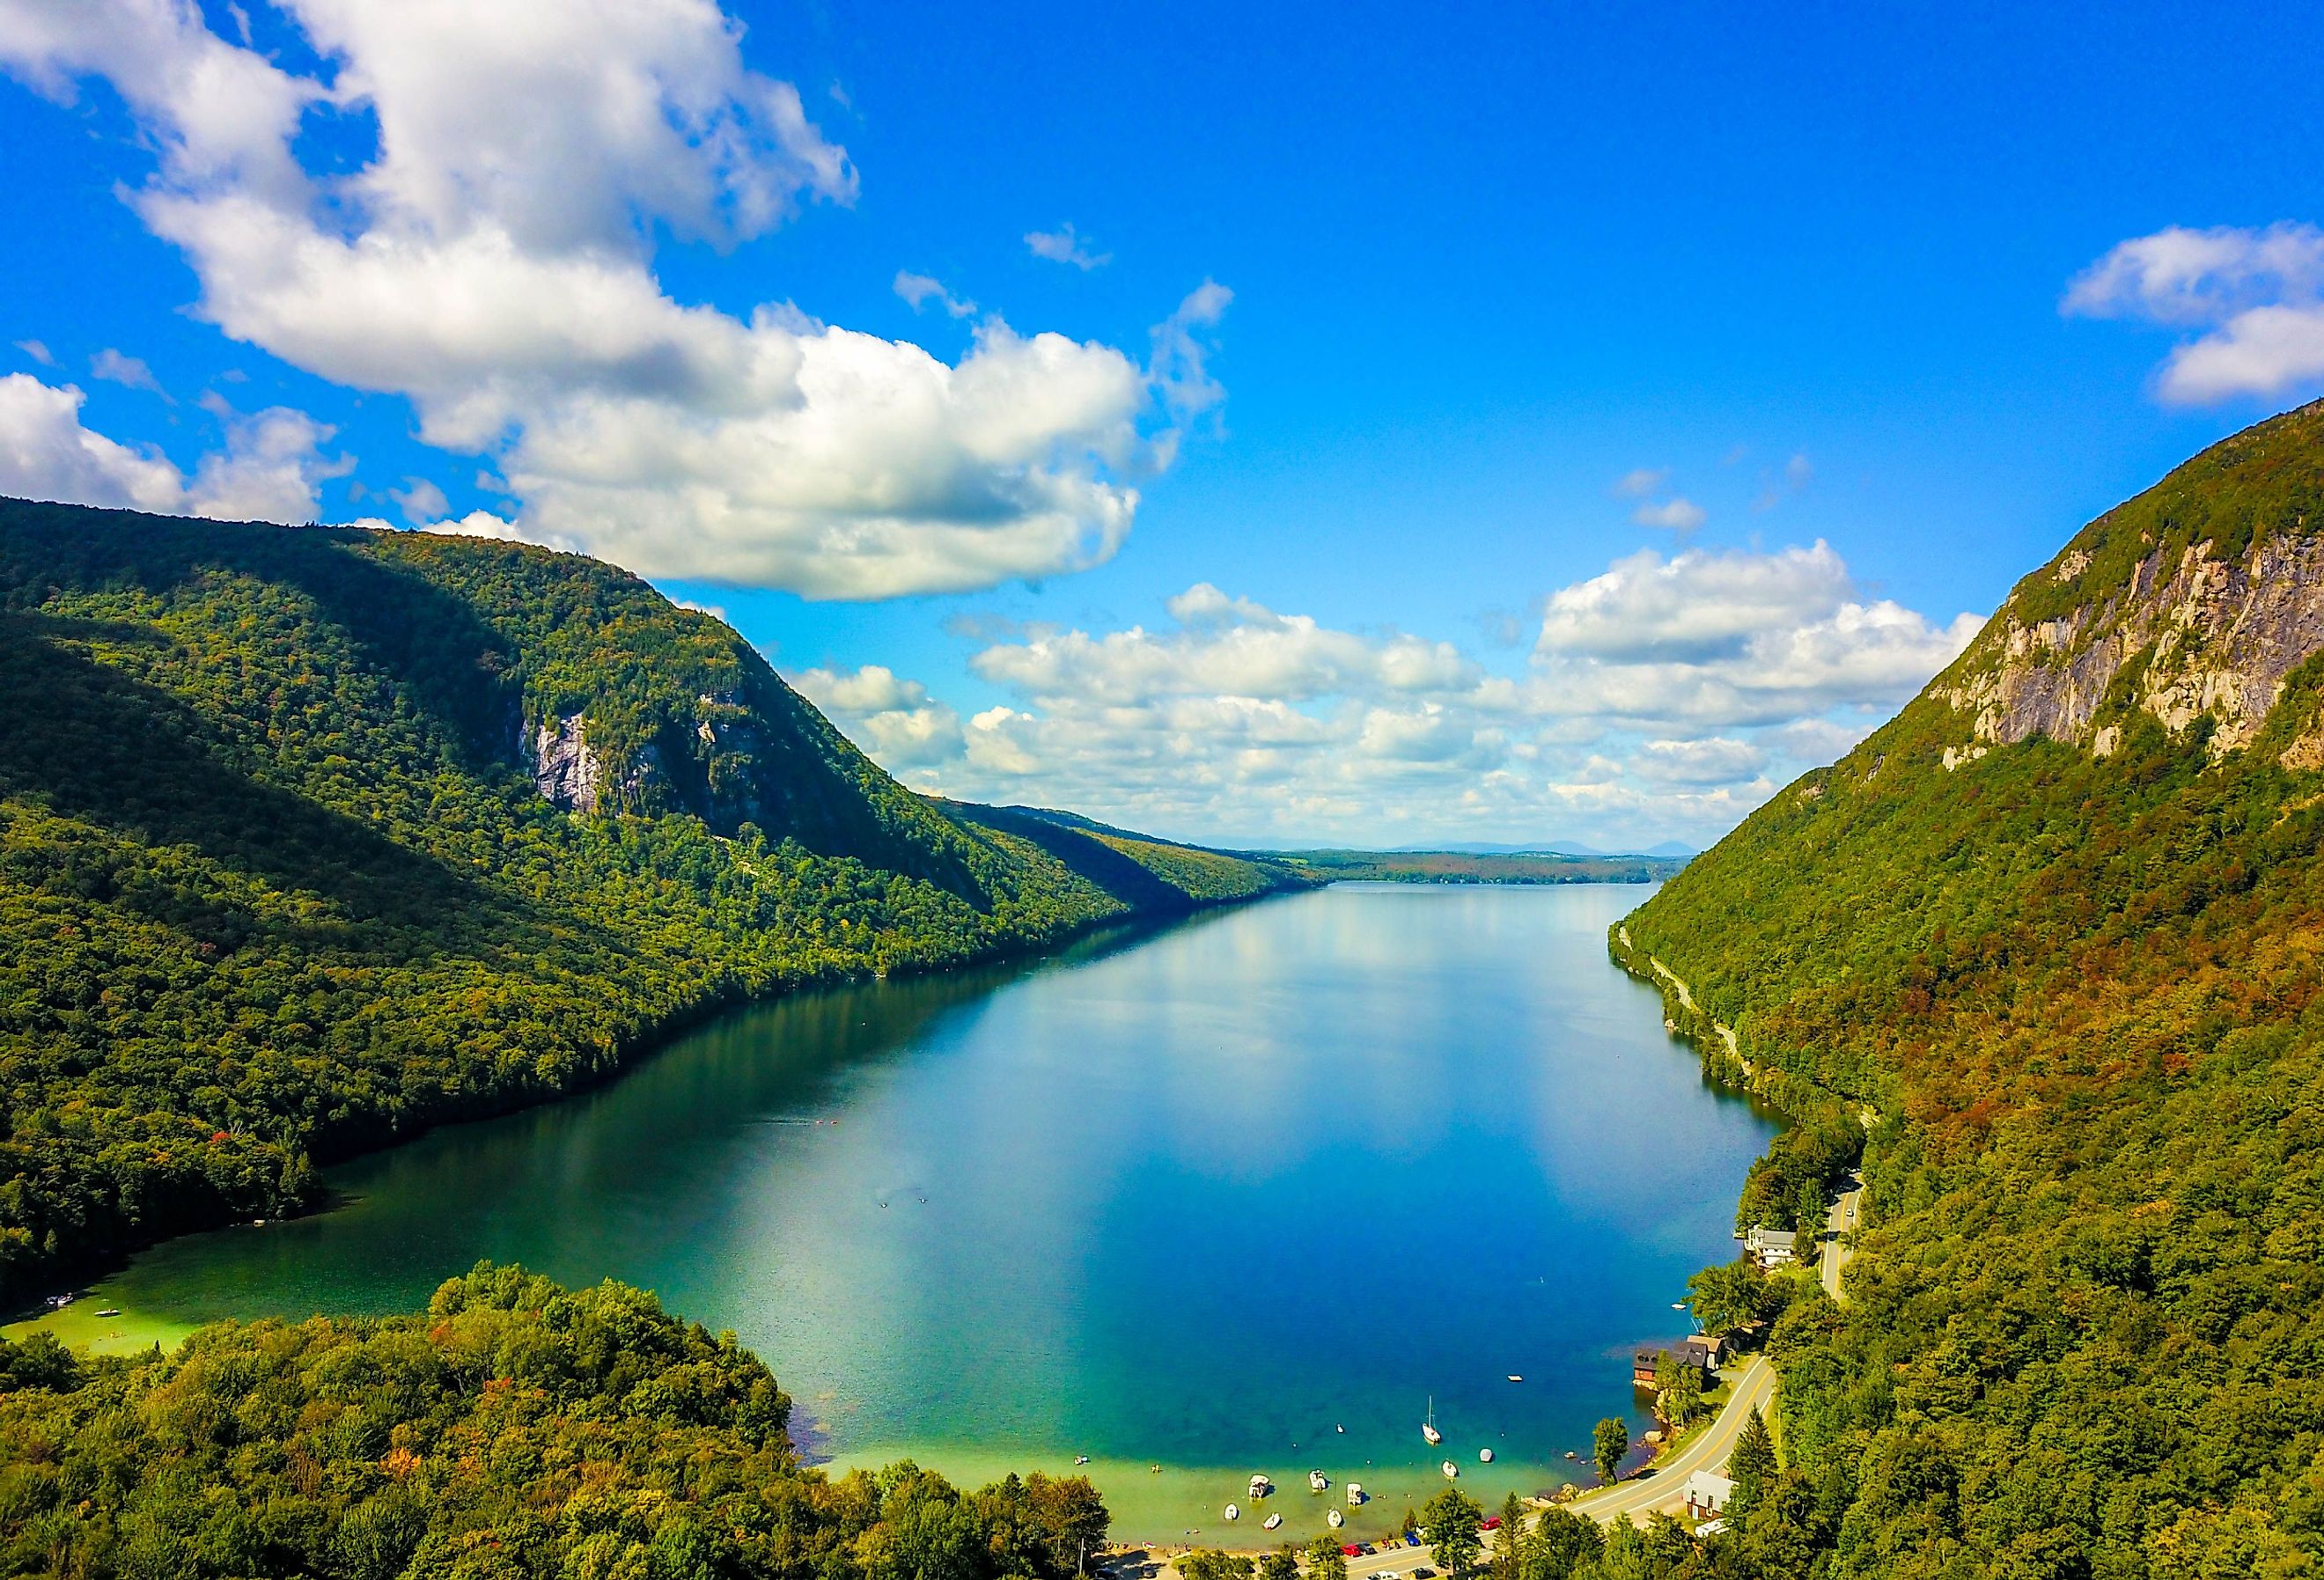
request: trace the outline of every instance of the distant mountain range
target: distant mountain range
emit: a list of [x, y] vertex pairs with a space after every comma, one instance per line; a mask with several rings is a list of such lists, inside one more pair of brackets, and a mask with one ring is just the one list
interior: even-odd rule
[[1475, 855], [1550, 855], [1589, 857], [1639, 855], [1683, 860], [1698, 854], [1694, 847], [1669, 840], [1637, 850], [1607, 850], [1580, 843], [1562, 841], [1520, 844], [1456, 841], [1389, 847], [1388, 854], [1409, 854], [1440, 852]]

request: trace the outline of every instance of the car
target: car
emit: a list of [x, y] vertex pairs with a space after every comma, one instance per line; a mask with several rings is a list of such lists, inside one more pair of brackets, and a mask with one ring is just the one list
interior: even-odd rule
[[1343, 1544], [1341, 1550], [1345, 1557], [1355, 1557], [1363, 1556], [1366, 1549], [1359, 1544]]
[[1486, 1518], [1481, 1523], [1480, 1529], [1485, 1531], [1492, 1531], [1497, 1530], [1502, 1526], [1502, 1518], [1499, 1515], [1492, 1515]]

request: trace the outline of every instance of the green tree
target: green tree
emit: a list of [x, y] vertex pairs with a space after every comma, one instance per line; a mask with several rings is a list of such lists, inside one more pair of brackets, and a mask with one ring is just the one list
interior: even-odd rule
[[1296, 1580], [1299, 1566], [1296, 1551], [1290, 1544], [1285, 1543], [1261, 1557], [1257, 1567], [1257, 1580]]
[[1619, 1464], [1629, 1449], [1629, 1437], [1626, 1424], [1620, 1418], [1608, 1418], [1598, 1422], [1593, 1431], [1593, 1458], [1602, 1483], [1609, 1485], [1616, 1480]]
[[1308, 1580], [1348, 1580], [1347, 1560], [1340, 1539], [1333, 1534], [1323, 1534], [1314, 1538], [1306, 1548]]
[[1198, 1548], [1185, 1555], [1178, 1559], [1177, 1566], [1183, 1580], [1250, 1580], [1254, 1567], [1251, 1557], [1208, 1548]]
[[1448, 1485], [1425, 1502], [1420, 1512], [1421, 1525], [1440, 1565], [1456, 1580], [1461, 1580], [1474, 1569], [1482, 1547], [1479, 1532], [1483, 1512], [1479, 1504], [1454, 1486]]
[[1747, 1256], [1730, 1262], [1702, 1269], [1688, 1280], [1690, 1309], [1698, 1326], [1707, 1334], [1719, 1335], [1729, 1333], [1766, 1318], [1769, 1312], [1769, 1283], [1764, 1271]]
[[1655, 1367], [1656, 1414], [1674, 1428], [1683, 1428], [1702, 1416], [1705, 1408], [1701, 1368], [1686, 1358], [1665, 1353]]
[[1543, 1511], [1520, 1549], [1520, 1580], [1568, 1580], [1596, 1561], [1604, 1550], [1604, 1532], [1596, 1521], [1554, 1506]]
[[1748, 1513], [1778, 1470], [1772, 1436], [1758, 1409], [1755, 1406], [1749, 1412], [1729, 1457], [1726, 1473], [1733, 1482], [1732, 1510], [1737, 1516]]
[[1514, 1491], [1507, 1494], [1499, 1510], [1500, 1525], [1494, 1534], [1492, 1545], [1492, 1571], [1496, 1580], [1518, 1580], [1519, 1555], [1524, 1537], [1526, 1504]]

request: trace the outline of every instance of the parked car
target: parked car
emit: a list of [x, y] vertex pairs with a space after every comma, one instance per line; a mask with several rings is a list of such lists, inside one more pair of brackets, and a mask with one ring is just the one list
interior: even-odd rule
[[1482, 1522], [1480, 1529], [1485, 1531], [1494, 1531], [1499, 1529], [1503, 1523], [1500, 1515], [1493, 1515], [1486, 1518]]

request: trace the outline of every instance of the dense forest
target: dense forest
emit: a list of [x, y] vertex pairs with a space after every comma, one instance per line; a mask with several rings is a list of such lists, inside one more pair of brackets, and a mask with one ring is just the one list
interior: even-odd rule
[[1746, 1215], [1777, 1223], [1861, 1148], [1868, 1217], [1841, 1305], [1795, 1300], [1771, 1335], [1781, 1378], [1781, 1470], [1688, 1571], [1768, 1576], [2281, 1577], [2324, 1572], [2324, 406], [2307, 407], [2228, 439], [2089, 527], [2017, 591], [1952, 669], [1844, 760], [1791, 786], [1626, 919], [1614, 947], [1642, 975], [1657, 961], [1683, 978], [1707, 1059], [1813, 1117], [1756, 1172]]
[[598, 1078], [673, 1021], [744, 997], [879, 972], [923, 970], [1054, 942], [1107, 919], [1250, 897], [1305, 881], [1287, 869], [1033, 813], [933, 803], [901, 788], [851, 745], [729, 628], [604, 564], [524, 546], [406, 533], [221, 523], [0, 501], [0, 1298], [18, 1298], [139, 1242], [237, 1217], [290, 1213], [314, 1197], [316, 1165], [440, 1122], [530, 1102]]
[[424, 1314], [381, 1319], [213, 1325], [168, 1356], [79, 1361], [44, 1336], [0, 1345], [0, 1573], [191, 1579], [299, 1575], [346, 1580], [477, 1580], [550, 1575], [577, 1580], [1066, 1580], [1105, 1539], [1109, 1514], [1086, 1479], [1028, 1475], [965, 1493], [908, 1463], [835, 1480], [799, 1465], [787, 1434], [789, 1402], [764, 1365], [724, 1335], [667, 1317], [650, 1295], [614, 1282], [570, 1293], [519, 1268], [483, 1266], [440, 1287]]

